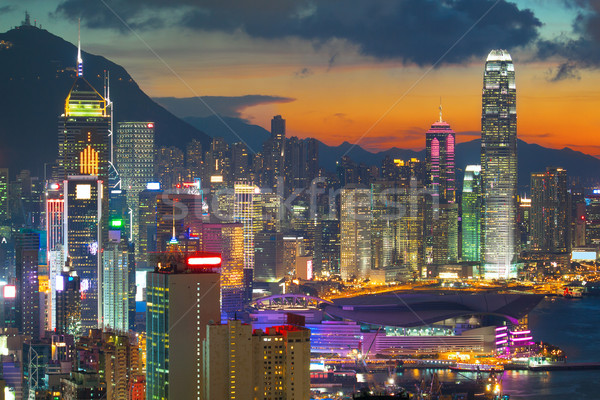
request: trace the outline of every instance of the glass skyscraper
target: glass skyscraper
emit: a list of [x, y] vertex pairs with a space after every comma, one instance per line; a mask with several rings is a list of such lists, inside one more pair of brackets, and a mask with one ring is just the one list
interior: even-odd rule
[[517, 129], [515, 71], [511, 56], [506, 50], [492, 50], [488, 55], [485, 66], [482, 100], [482, 123], [481, 166], [483, 197], [483, 210], [482, 261], [486, 278], [510, 278], [516, 276], [517, 242]]
[[462, 248], [461, 257], [462, 261], [480, 262], [481, 234], [481, 204], [482, 200], [481, 193], [481, 165], [466, 165], [463, 182], [462, 199]]

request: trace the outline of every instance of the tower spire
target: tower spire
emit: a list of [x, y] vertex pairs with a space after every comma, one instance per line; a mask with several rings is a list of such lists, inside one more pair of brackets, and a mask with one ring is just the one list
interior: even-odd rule
[[78, 44], [77, 65], [77, 75], [78, 77], [83, 75], [83, 63], [81, 55], [81, 50], [80, 29], [80, 20], [79, 18], [78, 27]]
[[440, 123], [443, 122], [442, 115], [442, 100], [440, 96], [439, 114], [439, 121]]

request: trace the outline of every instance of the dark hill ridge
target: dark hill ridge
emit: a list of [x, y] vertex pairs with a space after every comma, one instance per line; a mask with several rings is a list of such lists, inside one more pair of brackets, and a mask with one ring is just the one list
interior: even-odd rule
[[[77, 49], [74, 45], [44, 30], [33, 27], [20, 27], [1, 34], [0, 39], [6, 45], [0, 45], [0, 147], [0, 167], [9, 167], [13, 176], [20, 169], [29, 169], [41, 174], [43, 164], [54, 162], [57, 152], [57, 122], [59, 115], [63, 113], [65, 99], [74, 81]], [[182, 147], [194, 137], [207, 145], [211, 139], [202, 132], [176, 117], [150, 99], [139, 87], [124, 68], [102, 57], [83, 52], [84, 76], [102, 95], [104, 70], [110, 71], [111, 98], [115, 105], [114, 122], [125, 121], [141, 121], [148, 120], [156, 122], [156, 145], [174, 145]]]
[[[597, 182], [600, 178], [600, 160], [594, 157], [568, 148], [558, 149], [548, 148], [518, 140], [519, 193], [528, 192], [531, 172], [543, 172], [547, 166], [559, 166], [567, 169], [569, 176], [579, 178], [582, 183], [589, 182]], [[334, 172], [336, 163], [346, 152], [355, 162], [370, 165], [379, 165], [386, 155], [395, 158], [407, 159], [414, 157], [424, 160], [425, 150], [418, 151], [402, 149], [395, 147], [381, 152], [371, 152], [358, 146], [352, 147], [352, 143], [344, 142], [337, 146], [330, 146], [320, 142], [319, 148], [321, 167]], [[223, 117], [227, 122], [244, 141], [254, 149], [260, 151], [263, 141], [269, 137], [270, 133], [262, 127], [248, 124], [239, 118]], [[462, 185], [463, 172], [466, 165], [480, 163], [480, 151], [481, 143], [480, 139], [456, 144], [456, 154], [457, 176], [458, 186]], [[191, 124], [204, 131], [212, 137], [223, 136], [229, 144], [240, 141], [237, 136], [231, 133], [216, 117], [194, 118], [183, 118]], [[424, 129], [423, 140], [425, 136]]]

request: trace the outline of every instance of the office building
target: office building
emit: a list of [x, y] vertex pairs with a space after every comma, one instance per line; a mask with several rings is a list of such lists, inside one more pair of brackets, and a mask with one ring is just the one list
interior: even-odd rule
[[315, 237], [313, 255], [313, 260], [314, 274], [317, 276], [327, 276], [340, 273], [340, 222], [336, 219], [319, 219], [315, 228]]
[[40, 318], [40, 300], [38, 274], [38, 260], [40, 248], [40, 234], [32, 231], [23, 231], [15, 235], [16, 266], [17, 292], [17, 326], [20, 333], [30, 336], [35, 340], [39, 340], [43, 329]]
[[218, 323], [221, 319], [220, 310], [220, 277], [218, 271], [220, 264], [220, 255], [212, 253], [186, 255], [174, 246], [169, 253], [157, 254], [155, 271], [147, 273], [146, 348], [146, 400], [173, 400], [201, 398], [204, 389], [202, 363], [202, 342], [206, 335], [205, 326], [211, 323]]
[[223, 320], [230, 318], [235, 318], [236, 313], [240, 313], [243, 309], [244, 291], [244, 248], [243, 225], [239, 223], [224, 223], [222, 224], [203, 224], [202, 229], [202, 250], [206, 252], [213, 252], [221, 254], [221, 272], [220, 276], [221, 304], [221, 313]]
[[154, 122], [121, 122], [118, 124], [116, 145], [115, 152], [115, 162], [121, 178], [121, 189], [126, 190], [127, 205], [132, 211], [132, 223], [133, 240], [136, 244], [140, 238], [137, 237], [138, 233], [139, 216], [137, 212], [139, 205], [139, 193], [146, 188], [147, 183], [154, 181]]
[[343, 279], [348, 279], [352, 278], [365, 279], [369, 277], [371, 266], [371, 222], [372, 218], [371, 207], [371, 193], [370, 189], [354, 187], [346, 187], [341, 190], [340, 237], [340, 272]]
[[57, 333], [61, 334], [77, 336], [82, 333], [81, 314], [81, 307], [80, 278], [73, 268], [69, 259], [64, 268], [56, 278], [56, 286], [55, 301], [54, 305], [55, 309], [55, 328]]
[[482, 249], [482, 261], [486, 278], [511, 278], [516, 276], [516, 264], [518, 255], [517, 234], [517, 125], [515, 71], [511, 56], [506, 50], [492, 50], [487, 57], [484, 74], [482, 101], [482, 130], [481, 167], [483, 202]]
[[462, 213], [461, 217], [462, 225], [462, 246], [461, 261], [479, 262], [481, 254], [481, 212], [482, 208], [481, 177], [481, 166], [477, 165], [466, 165], [463, 181], [462, 200], [461, 204], [462, 208]]
[[244, 244], [244, 279], [246, 290], [245, 299], [249, 301], [252, 296], [252, 283], [253, 279], [255, 250], [254, 241], [255, 234], [261, 229], [260, 218], [260, 202], [257, 200], [261, 190], [256, 186], [245, 183], [236, 183], [234, 186], [233, 221], [243, 224]]
[[0, 224], [5, 224], [9, 221], [10, 217], [9, 196], [9, 168], [0, 168]]
[[83, 176], [71, 176], [63, 182], [64, 194], [64, 246], [66, 255], [71, 259], [74, 268], [80, 279], [80, 286], [82, 298], [81, 306], [82, 328], [87, 329], [97, 328], [101, 317], [102, 293], [100, 289], [102, 278], [101, 250], [103, 246], [103, 229], [102, 222], [103, 202], [101, 198], [104, 184], [94, 175], [85, 175]]
[[310, 398], [310, 330], [302, 327], [287, 325], [266, 328], [264, 332], [260, 329], [253, 331], [251, 326], [235, 320], [223, 325], [209, 325], [206, 329], [206, 338], [204, 342], [205, 399], [234, 399], [238, 400], [263, 399], [290, 399], [302, 400]]
[[284, 258], [283, 233], [274, 231], [259, 231], [255, 236], [255, 256], [254, 281], [268, 281], [272, 282], [276, 281], [282, 277], [283, 266]]
[[148, 187], [139, 194], [139, 209], [137, 210], [138, 218], [138, 232], [137, 234], [138, 240], [135, 244], [136, 248], [135, 259], [136, 257], [136, 264], [138, 269], [144, 269], [148, 268], [148, 254], [157, 251], [156, 245], [157, 241], [157, 206], [159, 196], [163, 193], [160, 189], [160, 185], [157, 181], [154, 186]]
[[571, 251], [570, 222], [571, 212], [570, 208], [569, 193], [567, 187], [567, 172], [564, 168], [548, 167], [544, 173], [531, 173], [531, 250], [539, 252], [554, 253], [567, 253]]
[[184, 161], [184, 153], [177, 147], [172, 146], [170, 147], [161, 147], [156, 149], [155, 160], [155, 175], [157, 179], [161, 184], [164, 190], [168, 190], [174, 188], [186, 179], [186, 171]]
[[187, 174], [187, 178], [189, 181], [193, 181], [196, 179], [200, 179], [204, 177], [204, 164], [203, 160], [204, 156], [203, 152], [202, 143], [194, 138], [192, 141], [187, 144], [186, 149], [186, 155], [185, 159]]
[[439, 120], [433, 123], [430, 128], [426, 133], [426, 155], [427, 183], [431, 185], [434, 193], [438, 195], [440, 204], [450, 203], [454, 203], [456, 198], [455, 193], [456, 186], [455, 181], [455, 133], [447, 122], [443, 121], [442, 117], [441, 106]]
[[[102, 282], [102, 327], [106, 329], [111, 329], [120, 332], [127, 332], [129, 329], [129, 313], [131, 291], [130, 284], [130, 257], [129, 244], [126, 238], [122, 237], [123, 232], [117, 227], [112, 227], [109, 231], [108, 240], [103, 249], [102, 261], [103, 265]], [[121, 220], [111, 220], [108, 224], [115, 225]], [[135, 279], [135, 273], [132, 278]]]

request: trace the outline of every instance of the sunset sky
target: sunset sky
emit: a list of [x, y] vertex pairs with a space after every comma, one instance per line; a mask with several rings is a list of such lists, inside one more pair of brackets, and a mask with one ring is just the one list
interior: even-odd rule
[[[20, 23], [26, 9], [45, 29], [76, 44], [77, 20], [81, 16], [83, 50], [104, 56], [125, 67], [146, 93], [154, 97], [231, 96], [230, 116], [239, 116], [268, 129], [271, 116], [281, 113], [287, 121], [288, 135], [316, 137], [327, 143], [356, 142], [371, 150], [396, 147], [419, 149], [424, 147], [424, 133], [437, 117], [441, 97], [444, 117], [458, 134], [459, 142], [479, 137], [483, 65], [488, 52], [494, 48], [505, 48], [512, 54], [517, 74], [518, 136], [525, 141], [558, 148], [567, 146], [600, 157], [599, 112], [600, 94], [600, 0], [520, 0], [513, 3], [502, 0], [176, 0], [167, 2], [160, 0], [4, 0], [0, 6], [0, 30], [5, 31]], [[243, 95], [266, 95], [263, 100], [234, 101]]]

